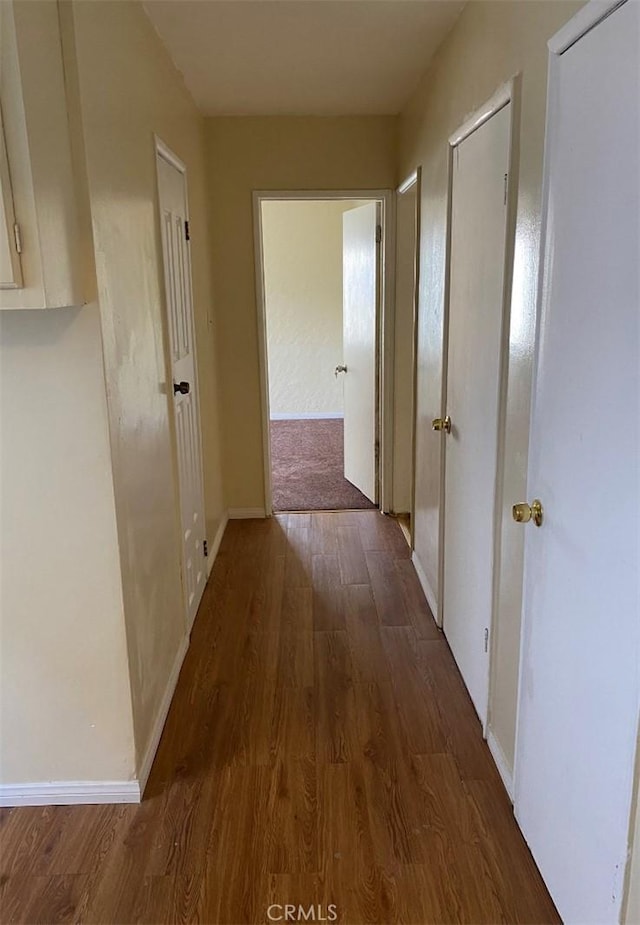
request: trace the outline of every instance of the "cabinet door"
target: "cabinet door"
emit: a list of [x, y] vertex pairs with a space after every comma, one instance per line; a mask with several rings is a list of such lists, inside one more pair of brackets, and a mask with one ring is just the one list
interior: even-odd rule
[[0, 289], [16, 289], [22, 287], [22, 280], [19, 251], [19, 235], [17, 234], [8, 162], [5, 143], [1, 110], [0, 113]]

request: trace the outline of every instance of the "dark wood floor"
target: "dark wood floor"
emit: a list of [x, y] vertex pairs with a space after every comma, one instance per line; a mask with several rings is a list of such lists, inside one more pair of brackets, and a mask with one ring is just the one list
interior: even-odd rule
[[433, 623], [409, 559], [409, 550], [397, 524], [375, 512], [287, 515], [267, 521], [231, 522], [204, 597], [145, 798], [140, 806], [28, 808], [1, 811], [1, 922], [167, 923], [266, 923], [269, 904], [302, 904], [327, 917], [329, 903], [335, 903], [340, 923], [405, 923], [558, 922], [558, 917], [522, 838], [446, 642]]

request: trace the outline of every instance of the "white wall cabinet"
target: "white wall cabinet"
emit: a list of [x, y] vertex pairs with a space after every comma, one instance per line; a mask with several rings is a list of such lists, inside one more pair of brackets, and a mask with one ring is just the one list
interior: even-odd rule
[[0, 142], [0, 309], [37, 309], [77, 306], [84, 304], [80, 266], [79, 228], [58, 10], [58, 4], [49, 0], [5, 1], [0, 3]]

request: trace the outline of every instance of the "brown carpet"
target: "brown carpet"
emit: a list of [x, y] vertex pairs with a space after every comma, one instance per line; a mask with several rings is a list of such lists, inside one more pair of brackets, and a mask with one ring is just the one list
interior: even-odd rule
[[344, 443], [343, 436], [343, 421], [338, 419], [321, 420], [285, 420], [271, 421], [270, 427], [271, 443], [273, 506], [275, 511], [372, 509], [376, 507], [364, 495], [343, 476]]

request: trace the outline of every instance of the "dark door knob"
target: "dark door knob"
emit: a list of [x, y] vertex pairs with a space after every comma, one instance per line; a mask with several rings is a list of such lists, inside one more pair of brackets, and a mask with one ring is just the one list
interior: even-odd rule
[[188, 394], [190, 391], [190, 385], [187, 381], [182, 381], [178, 383], [174, 382], [173, 385], [174, 394], [179, 393], [184, 394]]

